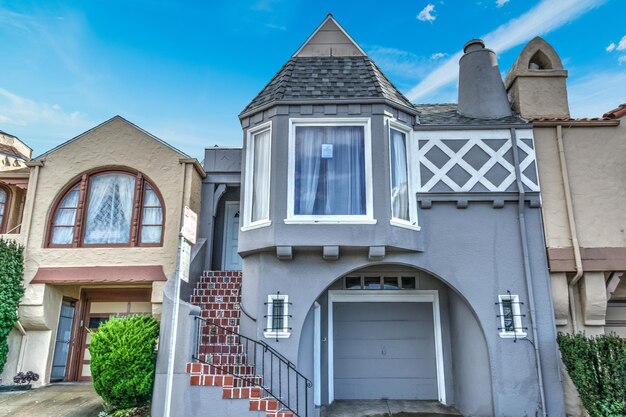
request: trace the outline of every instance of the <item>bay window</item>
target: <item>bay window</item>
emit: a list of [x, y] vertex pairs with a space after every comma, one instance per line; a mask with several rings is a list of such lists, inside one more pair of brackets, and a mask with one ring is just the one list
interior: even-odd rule
[[418, 229], [416, 218], [415, 205], [415, 197], [411, 191], [411, 176], [409, 152], [410, 146], [409, 140], [410, 136], [410, 129], [405, 125], [389, 120], [389, 137], [390, 187], [391, 211], [391, 224], [397, 226]]
[[316, 222], [368, 221], [372, 219], [371, 171], [370, 167], [371, 161], [369, 119], [337, 119], [330, 121], [326, 119], [316, 120], [306, 119], [304, 120], [292, 120], [290, 139], [289, 209], [287, 222], [309, 221]]
[[245, 214], [243, 230], [265, 226], [271, 224], [269, 215], [270, 199], [271, 155], [271, 121], [248, 132], [246, 167]]

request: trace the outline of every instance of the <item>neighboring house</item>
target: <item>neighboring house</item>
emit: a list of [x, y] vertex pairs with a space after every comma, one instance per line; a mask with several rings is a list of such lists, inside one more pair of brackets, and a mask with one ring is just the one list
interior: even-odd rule
[[244, 132], [244, 151], [211, 148], [206, 151], [200, 236], [206, 239], [196, 251], [191, 270], [211, 270], [183, 285], [183, 302], [193, 291], [192, 304], [184, 303], [179, 314], [174, 381], [168, 386], [166, 375], [174, 281], [167, 285], [152, 415], [163, 416], [163, 408], [171, 400], [173, 415], [193, 415], [241, 416], [261, 410], [272, 416], [319, 416], [320, 408], [336, 400], [381, 399], [435, 400], [455, 407], [466, 416], [565, 415], [543, 233], [532, 125], [511, 111], [494, 53], [478, 40], [467, 42], [460, 63], [459, 104], [414, 105], [402, 95], [330, 14], [239, 116]]
[[[622, 121], [626, 111], [625, 103], [599, 117], [576, 119], [570, 117], [566, 86], [567, 73], [554, 49], [541, 38], [535, 38], [523, 49], [506, 78], [506, 86], [514, 109], [533, 123], [538, 168], [541, 185], [544, 227], [550, 273], [555, 318], [558, 331], [581, 332], [591, 335], [614, 332], [626, 338], [626, 280], [621, 277], [626, 268], [626, 217], [624, 209], [626, 202], [626, 171], [623, 166], [626, 155], [626, 129]], [[567, 408], [573, 415], [576, 410]]]
[[26, 333], [13, 335], [12, 346], [20, 346], [18, 357], [7, 365], [11, 371], [33, 371], [41, 375], [39, 385], [52, 381], [81, 381], [90, 379], [89, 336], [88, 329], [94, 329], [111, 316], [136, 313], [160, 315], [163, 285], [175, 270], [182, 210], [185, 205], [199, 212], [201, 183], [204, 172], [198, 162], [122, 118], [117, 116], [26, 163], [31, 171], [19, 240], [25, 245], [25, 279], [26, 292], [19, 309], [19, 327]]

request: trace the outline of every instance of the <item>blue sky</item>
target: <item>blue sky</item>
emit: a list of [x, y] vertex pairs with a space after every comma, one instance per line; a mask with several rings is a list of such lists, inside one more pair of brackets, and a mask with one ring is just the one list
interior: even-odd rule
[[418, 0], [387, 3], [378, 1], [272, 0], [236, 1], [177, 1], [123, 0], [58, 1], [0, 0], [0, 49], [3, 59], [0, 68], [0, 129], [18, 136], [39, 154], [117, 114], [124, 117], [193, 156], [201, 158], [205, 146], [241, 146], [242, 134], [237, 116], [330, 11], [398, 87], [415, 102], [455, 102], [458, 53], [467, 40], [481, 36], [499, 55], [500, 70], [505, 74], [527, 41], [539, 34], [555, 47], [569, 73], [570, 108], [574, 117], [597, 116], [626, 101], [626, 0]]

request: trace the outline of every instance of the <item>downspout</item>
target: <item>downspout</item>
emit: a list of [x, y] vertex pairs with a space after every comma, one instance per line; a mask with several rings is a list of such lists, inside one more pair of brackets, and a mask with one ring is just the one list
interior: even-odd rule
[[22, 338], [21, 337], [20, 347], [17, 364], [17, 373], [18, 371], [19, 373], [22, 368], [23, 361], [26, 345], [27, 334], [23, 326], [19, 320], [19, 318], [14, 325], [21, 334]]
[[568, 293], [570, 309], [570, 313], [572, 318], [573, 334], [578, 333], [578, 326], [577, 321], [574, 288], [583, 274], [583, 270], [580, 247], [578, 241], [572, 201], [569, 180], [563, 142], [562, 125], [558, 124], [556, 127], [556, 136], [559, 155], [559, 159], [563, 184], [566, 208], [575, 260], [576, 273], [568, 285]]
[[524, 268], [524, 272], [528, 295], [529, 309], [529, 317], [534, 341], [533, 346], [535, 355], [542, 416], [547, 417], [545, 395], [540, 354], [539, 349], [538, 335], [535, 317], [536, 313], [533, 287], [530, 269], [530, 259], [529, 254], [525, 220], [525, 194], [524, 185], [522, 182], [517, 138], [515, 128], [510, 128], [513, 156], [517, 187], [518, 189], [518, 216]]

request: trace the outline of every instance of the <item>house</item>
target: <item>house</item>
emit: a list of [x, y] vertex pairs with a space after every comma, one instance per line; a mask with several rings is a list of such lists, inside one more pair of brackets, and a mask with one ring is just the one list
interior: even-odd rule
[[[22, 156], [31, 173], [26, 182], [21, 179], [7, 182], [8, 173], [0, 172], [0, 182], [28, 189], [18, 239], [25, 247], [25, 294], [20, 304], [18, 327], [23, 333], [15, 332], [10, 341], [14, 354], [9, 360], [5, 374], [8, 379], [18, 371], [34, 371], [40, 375], [39, 385], [54, 381], [84, 381], [90, 379], [89, 332], [111, 316], [138, 313], [160, 316], [163, 283], [174, 273], [183, 206], [199, 211], [201, 182], [204, 172], [198, 162], [121, 117], [117, 116], [31, 160], [29, 153]], [[16, 201], [21, 194], [11, 189]]]
[[[468, 41], [460, 60], [459, 104], [415, 105], [404, 96], [330, 14], [239, 115], [243, 131], [243, 150], [212, 148], [206, 149], [200, 236], [205, 239], [195, 251], [191, 270], [207, 270], [182, 286], [182, 309], [173, 313], [173, 280], [166, 285], [159, 356], [153, 401], [153, 415], [204, 415], [209, 409], [213, 416], [314, 416], [334, 401], [372, 399], [431, 400], [452, 406], [466, 416], [565, 415], [546, 257], [533, 125], [512, 112], [494, 53], [479, 40]], [[166, 376], [172, 317], [178, 315], [173, 380]]]
[[[626, 268], [626, 242], [624, 235], [626, 220], [622, 206], [626, 201], [624, 159], [626, 152], [626, 131], [622, 123], [626, 108], [623, 104], [599, 117], [576, 119], [570, 117], [566, 86], [567, 72], [554, 48], [541, 38], [535, 38], [525, 46], [506, 78], [506, 84], [514, 109], [532, 122], [536, 146], [537, 164], [542, 187], [542, 206], [556, 326], [558, 331], [595, 335], [614, 332], [626, 338], [626, 280], [621, 278]], [[580, 415], [580, 410], [575, 409], [576, 395], [570, 389], [566, 393], [569, 415]]]

